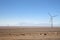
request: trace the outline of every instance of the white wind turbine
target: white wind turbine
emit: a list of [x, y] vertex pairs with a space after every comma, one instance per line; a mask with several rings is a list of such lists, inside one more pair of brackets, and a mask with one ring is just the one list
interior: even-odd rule
[[53, 28], [53, 18], [57, 16], [58, 15], [52, 15], [49, 13], [47, 14], [50, 16], [51, 28]]

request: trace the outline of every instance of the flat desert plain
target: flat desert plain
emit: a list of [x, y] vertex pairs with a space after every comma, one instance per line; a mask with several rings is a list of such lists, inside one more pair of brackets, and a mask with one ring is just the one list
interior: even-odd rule
[[[60, 27], [48, 28], [50, 27], [43, 27], [37, 28], [39, 27], [31, 28], [22, 28], [15, 26], [17, 27], [11, 27], [5, 26], [7, 27], [0, 26], [0, 40], [60, 40]], [[33, 27], [33, 26], [32, 25], [32, 27]]]

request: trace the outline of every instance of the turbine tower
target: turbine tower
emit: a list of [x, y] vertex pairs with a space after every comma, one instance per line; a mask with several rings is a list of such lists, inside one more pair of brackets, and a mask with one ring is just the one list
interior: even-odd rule
[[49, 13], [47, 14], [50, 16], [51, 28], [53, 28], [53, 18], [57, 16], [58, 15], [52, 15]]

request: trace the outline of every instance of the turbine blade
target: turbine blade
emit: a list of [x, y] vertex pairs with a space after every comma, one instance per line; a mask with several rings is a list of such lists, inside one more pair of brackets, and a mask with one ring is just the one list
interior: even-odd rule
[[48, 14], [49, 16], [53, 16], [49, 13]]
[[57, 15], [52, 16], [55, 17], [59, 15]]

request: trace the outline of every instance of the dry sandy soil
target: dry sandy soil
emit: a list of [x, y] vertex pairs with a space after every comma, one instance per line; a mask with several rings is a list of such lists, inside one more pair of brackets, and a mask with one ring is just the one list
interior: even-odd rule
[[0, 40], [60, 40], [60, 27], [50, 28], [45, 27], [35, 28], [26, 28], [14, 27], [7, 27], [9, 26], [4, 27], [0, 26]]

